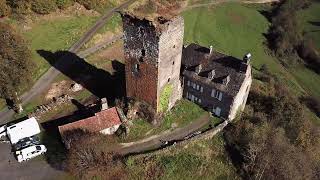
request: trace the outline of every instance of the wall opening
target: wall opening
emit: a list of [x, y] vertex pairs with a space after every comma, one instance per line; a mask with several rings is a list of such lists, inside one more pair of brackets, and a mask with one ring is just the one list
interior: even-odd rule
[[143, 62], [144, 61], [145, 53], [145, 49], [142, 49], [141, 51], [141, 55], [139, 59], [139, 62]]
[[139, 73], [140, 69], [139, 64], [134, 64], [132, 71], [134, 73]]

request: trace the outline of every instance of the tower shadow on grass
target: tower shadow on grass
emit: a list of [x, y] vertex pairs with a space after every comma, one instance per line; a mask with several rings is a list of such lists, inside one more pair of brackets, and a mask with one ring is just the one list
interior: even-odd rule
[[80, 84], [94, 95], [100, 98], [106, 97], [111, 105], [115, 104], [114, 103], [115, 99], [125, 97], [125, 65], [115, 60], [112, 62], [112, 67], [116, 71], [112, 74], [102, 69], [97, 68], [75, 54], [68, 51], [58, 51], [54, 53], [44, 50], [37, 50], [37, 53], [40, 55], [54, 67], [62, 73], [77, 83]]

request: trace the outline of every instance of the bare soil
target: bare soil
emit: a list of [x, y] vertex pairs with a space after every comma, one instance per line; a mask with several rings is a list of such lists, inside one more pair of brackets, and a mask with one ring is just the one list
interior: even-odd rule
[[58, 97], [64, 94], [67, 94], [69, 91], [69, 89], [72, 83], [68, 81], [64, 80], [63, 80], [59, 82], [57, 82], [52, 84], [47, 93], [45, 96], [46, 101], [47, 100], [51, 100], [55, 97]]

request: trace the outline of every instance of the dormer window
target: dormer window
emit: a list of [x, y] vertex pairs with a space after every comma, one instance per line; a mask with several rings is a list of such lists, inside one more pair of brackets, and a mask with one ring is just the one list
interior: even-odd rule
[[197, 66], [195, 70], [195, 73], [198, 74], [202, 71], [202, 65], [201, 64]]
[[226, 76], [222, 81], [222, 82], [226, 87], [230, 81], [230, 75]]
[[208, 75], [208, 79], [213, 80], [213, 79], [215, 76], [215, 70], [213, 70], [209, 72]]

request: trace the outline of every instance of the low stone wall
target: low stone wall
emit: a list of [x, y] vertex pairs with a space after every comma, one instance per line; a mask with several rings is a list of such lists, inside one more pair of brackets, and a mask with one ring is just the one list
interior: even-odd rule
[[189, 139], [178, 142], [174, 145], [169, 146], [155, 151], [150, 153], [144, 154], [134, 155], [137, 157], [143, 157], [150, 154], [155, 155], [162, 153], [170, 152], [171, 151], [178, 146], [181, 147], [183, 147], [188, 144], [188, 145], [196, 143], [200, 140], [204, 140], [213, 138], [216, 134], [222, 131], [230, 122], [231, 121], [226, 120], [225, 121], [221, 123], [217, 126], [203, 133], [193, 137]]

